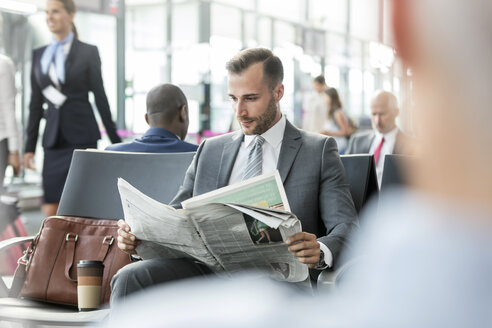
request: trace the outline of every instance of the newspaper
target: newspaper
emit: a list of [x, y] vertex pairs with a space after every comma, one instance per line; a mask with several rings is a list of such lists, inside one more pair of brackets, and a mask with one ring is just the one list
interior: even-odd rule
[[122, 202], [125, 219], [135, 236], [143, 242], [137, 247], [137, 252], [143, 259], [156, 258], [191, 258], [201, 261], [216, 272], [228, 274], [247, 269], [267, 270], [272, 278], [283, 281], [294, 282], [304, 281], [308, 276], [308, 267], [300, 262], [288, 251], [285, 241], [289, 236], [301, 231], [301, 224], [295, 215], [289, 212], [290, 207], [279, 175], [277, 171], [270, 174], [263, 175], [192, 198], [182, 203], [183, 209], [177, 209], [157, 201], [145, 195], [122, 178], [118, 178], [118, 186]]

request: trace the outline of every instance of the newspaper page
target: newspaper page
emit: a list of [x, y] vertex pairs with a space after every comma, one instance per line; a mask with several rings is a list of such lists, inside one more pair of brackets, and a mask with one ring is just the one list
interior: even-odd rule
[[195, 222], [202, 239], [212, 254], [227, 272], [234, 272], [249, 269], [256, 269], [267, 270], [272, 278], [278, 280], [292, 282], [304, 281], [308, 276], [308, 269], [306, 265], [299, 262], [288, 249], [284, 239], [302, 230], [300, 222], [292, 213], [287, 221], [276, 217], [271, 217], [267, 221], [264, 213], [252, 211], [239, 205], [212, 203], [187, 209], [187, 213]]
[[124, 208], [125, 218], [138, 238], [144, 241], [136, 250], [143, 258], [158, 257], [178, 257], [180, 252], [198, 259], [217, 271], [233, 272], [246, 269], [267, 269], [274, 279], [292, 282], [304, 281], [308, 276], [308, 267], [300, 262], [288, 251], [285, 241], [288, 237], [302, 230], [300, 222], [293, 213], [288, 212], [289, 204], [278, 171], [273, 173], [257, 177], [198, 196], [183, 202], [183, 210], [178, 210], [153, 200], [140, 192], [121, 178], [118, 184]]
[[[227, 271], [235, 271], [250, 268], [258, 268], [269, 269], [275, 279], [293, 282], [305, 280], [308, 276], [308, 267], [300, 262], [288, 251], [285, 241], [289, 236], [302, 231], [300, 221], [291, 213], [287, 197], [278, 170], [272, 173], [258, 176], [236, 184], [224, 187], [182, 202], [182, 206], [195, 221], [198, 229], [205, 243], [214, 256]], [[233, 215], [233, 211], [224, 209], [227, 215], [217, 216], [213, 209], [205, 210], [206, 203], [221, 203], [242, 213]], [[206, 214], [211, 212], [216, 215], [213, 219]], [[196, 214], [194, 209], [198, 209]]]
[[208, 203], [232, 203], [284, 210], [290, 212], [290, 208], [286, 194], [278, 170], [269, 174], [262, 175], [231, 185], [191, 198], [182, 202], [182, 207], [185, 209], [202, 205]]
[[199, 260], [213, 268], [221, 269], [221, 267], [206, 248], [202, 240], [198, 234], [194, 224], [182, 210], [177, 210], [170, 206], [161, 203], [145, 195], [122, 178], [118, 178], [118, 187], [122, 203], [125, 220], [131, 228], [131, 232], [142, 242], [135, 251], [143, 258], [146, 259], [158, 257], [163, 258], [176, 258], [191, 257]]

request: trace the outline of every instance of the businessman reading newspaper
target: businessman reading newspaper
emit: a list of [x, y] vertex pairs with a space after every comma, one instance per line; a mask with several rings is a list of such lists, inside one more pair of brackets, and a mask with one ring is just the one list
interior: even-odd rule
[[132, 228], [132, 232], [141, 242], [136, 250], [143, 259], [162, 258], [190, 258], [198, 260], [219, 275], [229, 275], [246, 270], [259, 270], [277, 280], [291, 282], [304, 282], [308, 277], [308, 265], [299, 262], [289, 250], [285, 241], [291, 236], [302, 231], [301, 224], [295, 215], [289, 212], [290, 207], [278, 171], [259, 176], [197, 196], [182, 202], [183, 209], [176, 209], [153, 199], [144, 194], [120, 177], [118, 184], [126, 223]]
[[[320, 270], [335, 267], [341, 251], [347, 245], [349, 237], [358, 224], [356, 213], [334, 139], [324, 136], [305, 132], [296, 128], [285, 118], [280, 109], [280, 101], [284, 95], [283, 68], [281, 60], [268, 49], [257, 48], [242, 50], [225, 65], [228, 71], [228, 93], [241, 130], [203, 141], [186, 173], [183, 184], [170, 205], [179, 209], [185, 200], [252, 177], [278, 170], [290, 205], [290, 211], [295, 214], [302, 224], [302, 231], [291, 236], [285, 241], [289, 250], [298, 260], [311, 268], [311, 276], [314, 280]], [[154, 258], [133, 263], [120, 270], [112, 280], [112, 302], [118, 301], [127, 295], [153, 285], [190, 277], [208, 274], [214, 271], [199, 261], [188, 258]], [[129, 254], [136, 254], [136, 248], [139, 243], [128, 224], [119, 220], [118, 247]]]

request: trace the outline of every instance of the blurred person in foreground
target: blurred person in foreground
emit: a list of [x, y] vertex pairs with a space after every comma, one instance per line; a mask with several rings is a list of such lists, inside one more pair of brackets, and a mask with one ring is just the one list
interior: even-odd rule
[[324, 119], [327, 115], [327, 108], [325, 104], [325, 99], [324, 92], [327, 88], [325, 78], [322, 74], [318, 76], [313, 79], [313, 92], [309, 96], [308, 102], [307, 102], [303, 118], [302, 125], [302, 129], [308, 131], [316, 133], [320, 133], [324, 128]]
[[165, 153], [184, 152], [193, 152], [197, 150], [198, 146], [184, 141], [187, 134], [189, 123], [188, 105], [186, 96], [180, 88], [174, 85], [166, 83], [156, 86], [149, 91], [146, 99], [147, 111], [145, 115], [145, 119], [150, 128], [146, 132], [142, 137], [126, 143], [119, 143], [108, 146], [105, 150], [132, 152]]
[[348, 143], [348, 139], [352, 132], [347, 115], [344, 113], [342, 104], [338, 92], [335, 88], [328, 88], [324, 90], [324, 98], [325, 104], [328, 109], [327, 115], [322, 120], [324, 124], [323, 128], [321, 131], [322, 134], [333, 137], [337, 143], [339, 153], [344, 155]]
[[101, 136], [91, 103], [89, 102], [88, 93], [93, 92], [96, 105], [107, 134], [112, 143], [121, 142], [112, 119], [108, 101], [105, 92], [101, 72], [101, 63], [97, 47], [80, 41], [73, 21], [76, 10], [75, 2], [71, 0], [47, 0], [46, 5], [46, 24], [53, 36], [52, 42], [48, 45], [33, 50], [31, 74], [31, 94], [25, 144], [24, 164], [27, 169], [35, 169], [34, 158], [39, 132], [40, 120], [44, 118], [46, 123], [42, 140], [44, 155], [42, 174], [42, 184], [44, 195], [42, 210], [45, 217], [56, 214], [74, 150], [78, 149], [97, 148], [97, 142]]
[[373, 130], [358, 132], [351, 137], [345, 154], [374, 154], [378, 184], [380, 187], [384, 165], [384, 161], [386, 154], [400, 154], [407, 155], [411, 154], [411, 139], [399, 129], [396, 123], [396, 119], [399, 114], [398, 104], [395, 95], [387, 91], [378, 90], [375, 94], [371, 102], [371, 119]]
[[[181, 327], [198, 322], [205, 327], [269, 327], [273, 326], [292, 327], [314, 325], [328, 327], [492, 327], [492, 251], [492, 152], [488, 150], [492, 141], [492, 114], [490, 110], [492, 77], [492, 2], [485, 0], [451, 1], [443, 0], [394, 0], [392, 4], [394, 32], [398, 54], [414, 73], [416, 107], [415, 118], [419, 133], [420, 143], [416, 149], [418, 160], [409, 170], [413, 189], [395, 192], [391, 201], [384, 203], [378, 215], [371, 211], [364, 219], [369, 219], [367, 230], [361, 231], [355, 253], [364, 257], [334, 295], [321, 295], [313, 300], [294, 295], [288, 290], [265, 283], [255, 285], [262, 293], [261, 297], [255, 296], [244, 280], [227, 283], [188, 283], [159, 290], [161, 295], [168, 295], [169, 299], [158, 298], [155, 292], [141, 295], [130, 303], [144, 306], [154, 300], [154, 306], [119, 317], [126, 309], [114, 309], [108, 325], [117, 327], [120, 322], [132, 324], [129, 318], [139, 323], [139, 327], [151, 327], [150, 321], [171, 323], [173, 327]], [[193, 316], [182, 316], [181, 309], [197, 309]], [[194, 295], [192, 300], [184, 298], [192, 288]]]
[[15, 83], [15, 69], [12, 60], [6, 56], [0, 54], [0, 141], [0, 193], [3, 189], [3, 184], [5, 175], [5, 171], [8, 165], [11, 165], [14, 171], [14, 176], [20, 172], [21, 166], [19, 151], [19, 135], [15, 112], [15, 98], [16, 94]]

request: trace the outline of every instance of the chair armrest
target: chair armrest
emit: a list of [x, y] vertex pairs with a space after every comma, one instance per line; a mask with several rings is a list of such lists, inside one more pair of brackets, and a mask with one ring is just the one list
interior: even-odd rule
[[335, 282], [338, 271], [338, 270], [333, 271], [323, 270], [318, 277], [317, 282], [317, 287], [318, 291], [327, 292], [332, 291], [335, 287]]
[[[0, 241], [0, 253], [7, 250], [11, 247], [28, 242], [32, 242], [34, 240], [35, 236], [25, 236], [23, 237], [14, 237], [6, 240]], [[4, 281], [2, 276], [0, 276], [0, 297], [5, 297], [8, 295], [9, 289], [6, 285]]]
[[35, 236], [26, 236], [22, 237], [15, 237], [2, 241], [0, 241], [0, 252], [2, 252], [13, 246], [21, 244], [28, 242], [30, 242], [34, 240]]
[[337, 288], [341, 278], [346, 272], [350, 270], [360, 262], [360, 258], [355, 258], [345, 263], [339, 268], [337, 270], [331, 271], [326, 270], [322, 271], [318, 277], [317, 281], [317, 285], [318, 291], [325, 293], [333, 290]]

